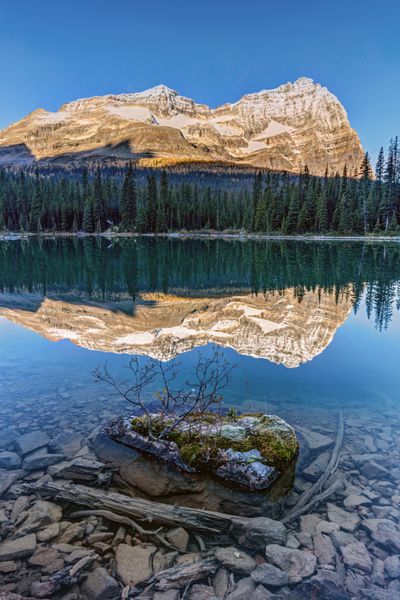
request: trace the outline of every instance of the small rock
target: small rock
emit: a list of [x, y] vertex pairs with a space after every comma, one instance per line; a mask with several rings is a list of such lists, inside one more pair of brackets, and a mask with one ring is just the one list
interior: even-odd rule
[[359, 517], [342, 509], [334, 504], [328, 502], [327, 509], [328, 519], [333, 522], [338, 524], [343, 529], [349, 532], [353, 532], [356, 528], [360, 522]]
[[14, 470], [19, 469], [22, 463], [21, 457], [14, 452], [5, 451], [0, 453], [0, 467], [9, 470]]
[[49, 444], [49, 449], [53, 452], [62, 454], [72, 459], [75, 455], [79, 451], [81, 447], [82, 437], [79, 433], [75, 432], [70, 432], [64, 431], [59, 433], [53, 438]]
[[215, 552], [215, 558], [222, 566], [235, 573], [250, 574], [256, 567], [256, 563], [252, 557], [246, 553], [234, 547], [228, 547], [224, 548], [218, 548]]
[[236, 538], [239, 545], [252, 550], [264, 550], [265, 544], [285, 544], [287, 535], [285, 526], [279, 521], [266, 517], [257, 517], [251, 519], [251, 527], [249, 524], [235, 523], [231, 530], [232, 535]]
[[388, 556], [384, 561], [384, 568], [390, 579], [400, 578], [400, 560], [399, 556], [395, 555], [391, 555], [393, 556]]
[[262, 584], [263, 586], [275, 588], [277, 587], [281, 587], [288, 584], [289, 580], [288, 574], [277, 567], [270, 564], [265, 563], [257, 566], [251, 573], [251, 577], [253, 581], [257, 584]]
[[172, 544], [177, 549], [182, 552], [186, 552], [189, 540], [189, 535], [186, 530], [181, 527], [177, 527], [168, 530], [165, 536], [166, 540]]
[[153, 566], [154, 574], [172, 567], [176, 560], [179, 555], [178, 552], [169, 552], [164, 554], [158, 550], [153, 557]]
[[216, 596], [223, 598], [229, 591], [231, 585], [229, 572], [224, 568], [220, 567], [217, 571], [213, 579], [213, 586]]
[[89, 545], [92, 545], [99, 542], [106, 542], [113, 538], [114, 534], [111, 532], [97, 532], [90, 534], [88, 537], [88, 541]]
[[367, 506], [372, 504], [371, 500], [361, 495], [357, 495], [351, 494], [344, 499], [344, 504], [345, 508], [350, 509], [357, 508], [360, 506]]
[[52, 524], [61, 520], [62, 514], [62, 508], [51, 502], [41, 500], [37, 500], [33, 506], [27, 511], [27, 517], [22, 524], [18, 531], [22, 534], [27, 534]]
[[82, 587], [82, 590], [89, 600], [115, 600], [120, 597], [120, 590], [117, 581], [102, 567], [98, 567], [88, 575]]
[[60, 526], [58, 522], [56, 522], [43, 529], [39, 530], [36, 534], [38, 542], [47, 542], [55, 538], [59, 535], [60, 531]]
[[248, 577], [238, 581], [236, 585], [234, 590], [227, 595], [225, 600], [248, 600], [253, 597], [255, 589], [255, 585], [253, 581], [250, 577]]
[[189, 596], [190, 600], [219, 600], [215, 595], [213, 588], [209, 586], [200, 584], [195, 584], [191, 587]]
[[21, 476], [23, 471], [11, 471], [3, 469], [0, 469], [0, 498]]
[[315, 571], [317, 559], [311, 552], [286, 548], [275, 544], [267, 545], [265, 553], [267, 560], [287, 573], [289, 577], [289, 583], [293, 584], [298, 583], [305, 577], [312, 575]]
[[379, 464], [373, 460], [367, 460], [363, 465], [360, 470], [361, 474], [368, 479], [382, 479], [386, 480], [389, 475], [389, 470], [385, 467]]
[[155, 592], [153, 596], [153, 600], [179, 600], [180, 597], [179, 590], [175, 589], [171, 589], [161, 592]]
[[362, 522], [362, 526], [368, 530], [373, 540], [374, 540], [390, 551], [400, 552], [400, 529], [396, 526], [394, 522], [387, 519], [367, 519]]
[[313, 535], [316, 531], [317, 526], [321, 523], [321, 519], [319, 515], [314, 514], [310, 513], [311, 514], [304, 515], [300, 517], [300, 529], [305, 532], [309, 534]]
[[350, 544], [346, 545], [341, 548], [342, 558], [343, 556], [343, 562], [350, 567], [359, 569], [366, 573], [372, 573], [373, 565], [371, 557], [363, 541]]
[[8, 561], [20, 558], [30, 557], [36, 550], [36, 537], [34, 534], [30, 534], [23, 537], [13, 540], [8, 540], [0, 544], [0, 561]]
[[36, 566], [45, 566], [47, 563], [58, 560], [61, 556], [59, 552], [53, 548], [42, 547], [38, 547], [34, 554], [29, 558], [29, 564]]
[[[14, 572], [18, 570], [18, 566], [16, 562], [12, 561], [3, 561], [5, 562], [0, 562], [0, 573], [6, 574]], [[1, 600], [1, 596], [0, 594], [0, 598]]]
[[70, 543], [78, 540], [82, 540], [85, 535], [86, 529], [86, 522], [81, 522], [77, 523], [70, 523], [62, 534], [59, 539], [59, 543], [71, 544]]
[[116, 564], [116, 575], [121, 580], [124, 585], [135, 585], [147, 579], [152, 574], [151, 565], [151, 558], [157, 548], [153, 547], [135, 546], [133, 547], [126, 544], [120, 544], [117, 548], [115, 556]]
[[29, 503], [29, 497], [27, 496], [23, 496], [23, 495], [18, 497], [15, 501], [11, 512], [10, 519], [12, 522], [16, 521], [16, 520], [23, 511], [28, 507]]
[[339, 550], [341, 547], [351, 543], [354, 543], [358, 541], [352, 534], [340, 530], [338, 531], [334, 531], [329, 534], [329, 538], [330, 537], [336, 549]]
[[332, 542], [330, 538], [326, 535], [316, 532], [313, 537], [314, 552], [317, 557], [318, 562], [321, 566], [328, 565], [333, 565], [335, 562], [336, 552]]
[[19, 453], [23, 455], [27, 454], [37, 449], [45, 446], [49, 443], [50, 439], [44, 431], [37, 430], [30, 433], [28, 433], [14, 440], [14, 445]]
[[26, 456], [23, 464], [23, 468], [28, 471], [35, 471], [41, 469], [46, 469], [48, 466], [53, 465], [63, 460], [64, 456], [60, 454], [49, 454], [45, 448], [42, 448], [31, 453]]
[[331, 446], [333, 443], [333, 439], [314, 431], [312, 431], [304, 427], [298, 427], [295, 429], [299, 431], [305, 439], [310, 449], [311, 453], [320, 451]]
[[385, 570], [384, 561], [374, 556], [373, 561], [373, 571], [371, 577], [371, 578], [372, 583], [382, 586], [386, 585], [385, 584]]

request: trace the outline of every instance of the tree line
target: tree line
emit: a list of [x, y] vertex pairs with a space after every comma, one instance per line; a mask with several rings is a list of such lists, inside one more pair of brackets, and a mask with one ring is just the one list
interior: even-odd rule
[[98, 168], [94, 171], [83, 168], [79, 177], [53, 176], [39, 171], [13, 170], [5, 168], [0, 169], [0, 230], [40, 232], [46, 231], [95, 233], [108, 230], [143, 233], [161, 233], [184, 230], [191, 231], [240, 231], [276, 234], [345, 234], [400, 233], [400, 150], [397, 137], [390, 142], [387, 152], [380, 150], [374, 173], [366, 152], [358, 173], [349, 175], [346, 168], [340, 175], [319, 177], [311, 176], [306, 166], [298, 176], [286, 173], [256, 172], [251, 184], [248, 177], [234, 181], [235, 176], [209, 180], [207, 176], [196, 178], [186, 176], [174, 177], [165, 170], [160, 172], [152, 171], [138, 182], [135, 165], [129, 164], [123, 172], [116, 175]]

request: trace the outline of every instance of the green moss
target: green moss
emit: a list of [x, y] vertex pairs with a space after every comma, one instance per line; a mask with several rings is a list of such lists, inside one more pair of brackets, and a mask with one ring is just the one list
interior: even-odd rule
[[[208, 435], [202, 431], [196, 431], [193, 426], [188, 431], [173, 429], [165, 439], [176, 443], [180, 451], [182, 458], [187, 464], [192, 466], [212, 463], [217, 456], [220, 450], [226, 450], [230, 448], [235, 451], [246, 452], [258, 449], [266, 463], [279, 469], [291, 462], [296, 456], [298, 449], [297, 439], [292, 430], [283, 422], [275, 417], [262, 414], [251, 414], [239, 416], [235, 414], [220, 417], [213, 412], [206, 415], [191, 415], [188, 420], [195, 424], [201, 419], [202, 425], [218, 423], [222, 425], [240, 425], [240, 420], [246, 417], [257, 418], [253, 428], [247, 430], [244, 437], [236, 439], [230, 435], [221, 433]], [[148, 429], [148, 419], [144, 416], [132, 418], [132, 428], [139, 433], [146, 436]], [[154, 434], [161, 433], [170, 422], [155, 416], [151, 420], [151, 429]]]

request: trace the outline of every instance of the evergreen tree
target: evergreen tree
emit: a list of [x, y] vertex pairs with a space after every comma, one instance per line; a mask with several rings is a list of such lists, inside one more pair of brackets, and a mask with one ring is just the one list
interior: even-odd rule
[[125, 231], [134, 232], [136, 220], [136, 187], [134, 174], [132, 165], [130, 162], [123, 184], [121, 195], [121, 204], [120, 208], [121, 218], [121, 228]]
[[157, 207], [157, 185], [155, 175], [148, 175], [147, 182], [147, 194], [146, 217], [146, 221], [147, 231], [150, 233], [156, 233]]

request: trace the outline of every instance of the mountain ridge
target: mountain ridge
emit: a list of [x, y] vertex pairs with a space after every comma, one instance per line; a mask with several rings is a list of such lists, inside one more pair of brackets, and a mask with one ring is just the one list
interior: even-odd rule
[[351, 127], [345, 109], [337, 98], [325, 87], [305, 76], [294, 82], [244, 95], [234, 103], [226, 103], [214, 108], [196, 102], [161, 84], [142, 92], [104, 95], [78, 99], [61, 105], [58, 111], [53, 112], [38, 108], [22, 119], [0, 131], [0, 162], [33, 162], [37, 160], [51, 160], [67, 155], [71, 161], [75, 157], [95, 156], [109, 157], [116, 155], [127, 160], [147, 157], [178, 160], [215, 162], [219, 161], [262, 168], [299, 172], [307, 165], [311, 173], [322, 176], [327, 169], [333, 174], [347, 166], [349, 173], [359, 168], [363, 155], [363, 150], [357, 134]]

